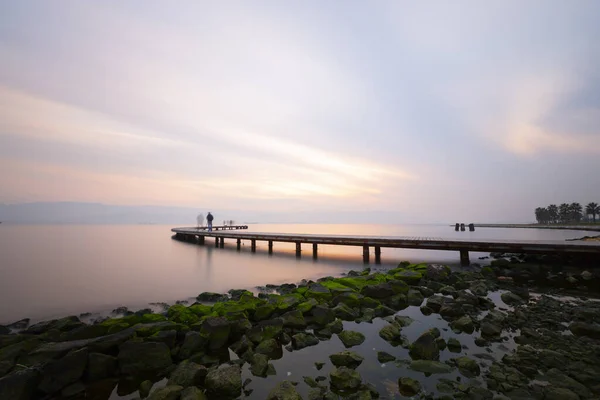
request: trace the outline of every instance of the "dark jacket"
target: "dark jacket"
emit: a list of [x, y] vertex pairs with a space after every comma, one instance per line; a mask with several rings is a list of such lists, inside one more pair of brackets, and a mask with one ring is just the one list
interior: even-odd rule
[[209, 213], [206, 218], [208, 220], [206, 221], [212, 222], [214, 218], [212, 215], [212, 214]]

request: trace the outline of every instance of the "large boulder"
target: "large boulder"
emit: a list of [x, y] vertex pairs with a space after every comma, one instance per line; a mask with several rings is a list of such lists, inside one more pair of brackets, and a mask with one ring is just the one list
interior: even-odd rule
[[[30, 339], [28, 340], [23, 340], [0, 349], [0, 376], [7, 374], [14, 366], [18, 358], [21, 363], [27, 366], [31, 366], [36, 364], [36, 360], [31, 360], [31, 362], [22, 362], [22, 356], [26, 355], [35, 348], [40, 345], [40, 341], [36, 339]], [[54, 358], [57, 358], [67, 353], [63, 352], [59, 354], [53, 354], [48, 357], [43, 357], [43, 361]]]
[[82, 377], [87, 365], [89, 352], [87, 348], [73, 351], [59, 360], [52, 361], [44, 365], [41, 371], [41, 380], [39, 384], [38, 389], [47, 394], [52, 394], [58, 392], [63, 388], [77, 381]]
[[202, 324], [201, 333], [208, 337], [208, 345], [209, 349], [214, 350], [220, 349], [226, 345], [228, 341], [231, 330], [231, 325], [228, 319], [224, 317], [207, 317]]
[[365, 358], [356, 353], [351, 351], [341, 351], [343, 352], [333, 354], [329, 356], [330, 359], [333, 365], [337, 367], [347, 367], [352, 369], [356, 368], [361, 364], [364, 359]]
[[180, 360], [187, 359], [193, 355], [204, 350], [208, 342], [208, 336], [199, 332], [193, 331], [188, 331], [185, 335], [184, 340], [179, 350], [178, 356]]
[[209, 292], [204, 292], [200, 294], [199, 294], [196, 299], [200, 302], [217, 302], [228, 301], [229, 299], [228, 295]]
[[569, 330], [576, 336], [584, 336], [589, 337], [595, 339], [600, 339], [600, 325], [594, 324], [590, 324], [582, 322], [575, 322], [569, 325]]
[[471, 318], [467, 315], [464, 316], [452, 322], [450, 325], [452, 329], [459, 332], [463, 332], [471, 334], [474, 330], [474, 324]]
[[251, 365], [250, 370], [254, 376], [265, 377], [267, 372], [268, 366], [268, 361], [269, 359], [267, 355], [263, 354], [253, 354], [252, 358], [250, 362]]
[[281, 345], [274, 339], [267, 339], [256, 346], [254, 351], [259, 354], [263, 354], [267, 356], [272, 359], [278, 359], [282, 357], [282, 352]]
[[425, 272], [425, 279], [438, 282], [443, 282], [447, 280], [451, 273], [450, 267], [444, 265], [434, 264], [429, 264]]
[[258, 325], [252, 327], [246, 334], [246, 335], [253, 343], [257, 344], [267, 339], [273, 338], [278, 339], [281, 335], [283, 331], [283, 321], [279, 318], [274, 318], [276, 319], [267, 320], [259, 322]]
[[120, 346], [118, 355], [119, 369], [122, 374], [131, 375], [136, 375], [147, 372], [158, 372], [172, 365], [171, 353], [169, 348], [165, 343], [151, 342], [128, 341]]
[[283, 323], [284, 327], [297, 329], [301, 329], [305, 328], [307, 324], [301, 311], [297, 310], [293, 310], [286, 313], [281, 316]]
[[419, 306], [423, 303], [424, 297], [420, 291], [416, 289], [410, 289], [407, 294], [407, 301], [409, 305], [415, 306]]
[[426, 306], [431, 309], [435, 312], [439, 312], [442, 307], [442, 306], [448, 299], [442, 296], [435, 295], [430, 297], [429, 297], [426, 303]]
[[29, 327], [20, 333], [27, 334], [32, 334], [37, 335], [45, 333], [51, 330], [68, 331], [84, 326], [85, 324], [82, 323], [77, 316], [70, 316], [61, 319], [41, 322], [38, 323]]
[[318, 301], [328, 301], [332, 296], [331, 292], [329, 289], [318, 283], [313, 283], [308, 289], [305, 294], [305, 298], [313, 298]]
[[267, 397], [267, 400], [302, 400], [302, 398], [297, 391], [295, 386], [292, 382], [288, 381], [283, 381], [279, 383], [278, 382], [277, 386], [270, 391]]
[[331, 309], [323, 305], [319, 305], [312, 308], [311, 313], [313, 322], [319, 325], [325, 325], [334, 321], [335, 319], [335, 313]]
[[438, 345], [436, 341], [436, 336], [431, 330], [423, 333], [414, 343], [410, 345], [409, 354], [413, 360], [438, 360], [440, 352]]
[[236, 365], [223, 365], [208, 372], [205, 381], [205, 385], [209, 398], [230, 399], [234, 399], [240, 396], [242, 389], [241, 368]]
[[439, 313], [444, 319], [448, 320], [452, 320], [461, 317], [465, 315], [465, 311], [460, 303], [452, 302], [446, 302], [439, 311]]
[[158, 389], [151, 393], [147, 400], [176, 400], [180, 399], [180, 397], [183, 387], [176, 385], [169, 385], [171, 386], [166, 386]]
[[475, 377], [480, 375], [480, 368], [476, 361], [467, 357], [460, 357], [455, 360], [456, 364], [460, 372], [465, 376], [471, 378]]
[[363, 287], [360, 292], [363, 296], [370, 297], [376, 299], [382, 299], [393, 296], [395, 294], [396, 294], [392, 287], [390, 283], [384, 282], [386, 283], [381, 283], [373, 285], [368, 285]]
[[0, 399], [21, 400], [29, 400], [34, 398], [34, 394], [40, 380], [40, 374], [38, 370], [33, 368], [31, 369], [26, 369], [15, 371], [10, 374], [0, 378]]
[[338, 334], [338, 336], [346, 348], [349, 348], [358, 345], [362, 344], [365, 340], [365, 336], [360, 332], [352, 331], [345, 330]]
[[332, 309], [333, 312], [336, 317], [346, 321], [353, 321], [360, 316], [357, 310], [353, 309], [342, 303], [340, 303]]
[[360, 374], [355, 370], [350, 368], [344, 367], [337, 367], [332, 369], [330, 373], [330, 382], [332, 387], [339, 390], [350, 391], [358, 389], [361, 385], [362, 381]]
[[178, 365], [169, 378], [168, 385], [178, 385], [184, 387], [195, 386], [199, 386], [203, 385], [206, 376], [208, 372], [207, 368], [203, 366], [187, 360], [185, 360]]
[[89, 353], [88, 359], [87, 378], [90, 382], [100, 380], [111, 377], [115, 375], [117, 371], [117, 358], [112, 356], [99, 353]]
[[418, 285], [420, 282], [422, 278], [422, 274], [419, 272], [411, 270], [405, 270], [398, 272], [393, 275], [396, 280], [400, 280], [410, 285]]
[[292, 347], [297, 350], [307, 347], [316, 345], [319, 343], [319, 339], [312, 334], [308, 333], [298, 333], [292, 336]]

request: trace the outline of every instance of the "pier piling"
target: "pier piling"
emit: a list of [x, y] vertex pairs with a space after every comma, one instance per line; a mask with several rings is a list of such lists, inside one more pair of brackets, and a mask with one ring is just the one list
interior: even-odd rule
[[317, 259], [318, 257], [318, 245], [317, 243], [313, 243], [312, 245], [313, 251], [313, 259]]
[[296, 257], [301, 257], [301, 242], [296, 242]]
[[241, 239], [238, 238], [237, 241], [237, 250], [240, 251], [241, 249]]
[[370, 263], [369, 262], [369, 246], [365, 246], [367, 245], [363, 246], [363, 262], [366, 264]]
[[460, 261], [462, 266], [468, 266], [470, 265], [469, 254], [468, 250], [466, 250], [462, 249], [461, 251], [460, 249]]
[[274, 241], [270, 240], [268, 242], [268, 253], [271, 254], [273, 253], [273, 242]]
[[375, 263], [377, 264], [381, 264], [381, 247], [379, 246], [375, 246]]
[[257, 240], [253, 239], [251, 241], [251, 252], [255, 253], [256, 251], [256, 241]]

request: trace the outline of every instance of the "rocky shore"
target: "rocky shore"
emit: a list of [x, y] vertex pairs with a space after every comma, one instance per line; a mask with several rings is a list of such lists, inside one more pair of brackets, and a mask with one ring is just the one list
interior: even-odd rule
[[600, 302], [587, 298], [600, 288], [595, 270], [561, 266], [557, 259], [497, 254], [491, 266], [472, 271], [451, 270], [449, 266], [403, 263], [393, 270], [349, 272], [348, 276], [266, 287], [257, 295], [245, 290], [232, 290], [227, 294], [201, 293], [194, 304], [165, 305], [164, 312], [118, 310], [126, 316], [85, 323], [75, 316], [30, 325], [27, 319], [0, 328], [0, 399], [72, 399], [147, 398], [153, 400], [231, 399], [383, 399], [402, 398], [451, 399], [591, 399], [600, 397]]

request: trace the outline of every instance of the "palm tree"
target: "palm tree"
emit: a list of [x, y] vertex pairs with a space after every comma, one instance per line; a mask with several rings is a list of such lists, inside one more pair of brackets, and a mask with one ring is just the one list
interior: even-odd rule
[[552, 204], [547, 207], [548, 214], [548, 218], [550, 223], [556, 223], [558, 222], [559, 212], [558, 207], [554, 204]]
[[595, 224], [596, 220], [596, 215], [599, 214], [600, 214], [600, 206], [596, 203], [592, 202], [586, 205], [586, 215], [592, 215], [593, 221]]
[[561, 203], [559, 207], [559, 219], [561, 223], [565, 223], [568, 222], [569, 218], [569, 213], [570, 211], [569, 204], [565, 203]]
[[580, 222], [582, 218], [582, 212], [583, 210], [581, 205], [580, 204], [575, 202], [569, 205], [569, 210], [570, 220], [576, 222]]

